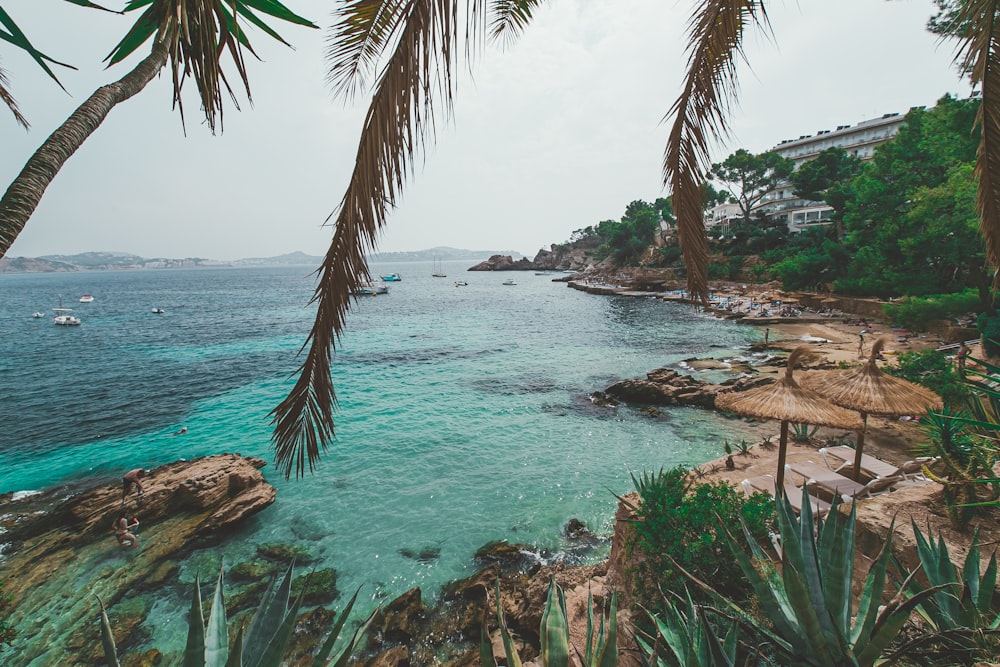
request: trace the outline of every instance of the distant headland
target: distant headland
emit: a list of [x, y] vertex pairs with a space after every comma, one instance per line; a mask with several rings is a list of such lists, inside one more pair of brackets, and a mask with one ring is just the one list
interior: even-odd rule
[[[145, 258], [134, 254], [115, 252], [87, 252], [71, 255], [47, 255], [34, 258], [22, 257], [0, 257], [0, 273], [65, 272], [89, 271], [158, 269], [184, 269], [214, 267], [277, 266], [319, 266], [324, 258], [320, 255], [313, 256], [302, 252], [294, 252], [272, 257], [260, 257], [226, 261], [198, 257], [178, 258]], [[493, 256], [503, 255], [521, 258], [522, 254], [508, 250], [471, 250], [446, 247], [437, 247], [424, 250], [373, 254], [367, 258], [371, 263], [463, 260], [480, 261]]]

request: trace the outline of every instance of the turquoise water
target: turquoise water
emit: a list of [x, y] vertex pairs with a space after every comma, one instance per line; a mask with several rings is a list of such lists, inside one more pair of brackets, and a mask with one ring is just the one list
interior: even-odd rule
[[[394, 597], [417, 584], [432, 599], [442, 583], [475, 572], [471, 554], [486, 542], [502, 538], [559, 551], [562, 526], [575, 517], [606, 537], [611, 532], [616, 495], [631, 491], [630, 474], [681, 464], [696, 464], [720, 455], [722, 439], [738, 439], [741, 426], [703, 410], [680, 407], [654, 420], [631, 408], [597, 408], [587, 396], [615, 381], [696, 356], [733, 356], [758, 337], [756, 330], [656, 300], [588, 295], [532, 273], [466, 273], [473, 261], [445, 263], [447, 278], [431, 278], [431, 263], [375, 265], [372, 273], [398, 271], [403, 277], [387, 295], [362, 299], [353, 308], [332, 368], [339, 401], [335, 442], [315, 473], [302, 480], [284, 480], [269, 466], [263, 472], [278, 489], [278, 501], [251, 521], [237, 538], [214, 550], [231, 562], [249, 557], [259, 542], [294, 541], [321, 558], [318, 567], [336, 567], [342, 592], [361, 586], [370, 601]], [[70, 481], [116, 479], [126, 469], [233, 450], [270, 459], [268, 413], [291, 388], [299, 350], [313, 319], [309, 267], [0, 275], [0, 397], [10, 418], [0, 420], [0, 492], [36, 489]], [[155, 645], [182, 645], [184, 602], [157, 604]], [[79, 328], [57, 327], [30, 314], [57, 306], [60, 297], [84, 323]], [[207, 554], [197, 554], [182, 567], [182, 580], [204, 571]], [[441, 557], [422, 563], [399, 553], [439, 547]], [[76, 303], [82, 293], [94, 294], [94, 304]], [[501, 285], [511, 275], [518, 285]]]

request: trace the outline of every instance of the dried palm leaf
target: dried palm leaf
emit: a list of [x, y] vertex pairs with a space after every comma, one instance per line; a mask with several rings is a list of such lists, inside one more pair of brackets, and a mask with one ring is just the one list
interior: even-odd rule
[[963, 72], [967, 72], [974, 86], [980, 85], [982, 99], [978, 120], [981, 130], [981, 138], [977, 158], [976, 171], [979, 182], [977, 204], [981, 233], [985, 241], [987, 258], [994, 271], [994, 287], [1000, 286], [1000, 247], [1000, 2], [996, 0], [965, 0], [957, 3], [953, 24], [960, 40], [955, 60]]
[[737, 94], [736, 65], [737, 56], [745, 61], [742, 43], [744, 31], [749, 24], [769, 29], [768, 17], [761, 0], [706, 0], [690, 19], [689, 55], [684, 88], [666, 117], [675, 116], [665, 153], [663, 167], [665, 185], [672, 193], [689, 292], [707, 305], [708, 285], [708, 254], [704, 223], [702, 182], [710, 167], [709, 142], [716, 142], [728, 136], [727, 117]]
[[[357, 0], [339, 5], [340, 18], [333, 34], [349, 43], [327, 51], [332, 61], [329, 76], [339, 94], [350, 95], [377, 66], [379, 51], [394, 45], [379, 75], [362, 131], [352, 177], [339, 208], [335, 212], [334, 235], [318, 275], [318, 283], [312, 300], [318, 304], [316, 319], [303, 349], [309, 347], [297, 381], [288, 396], [271, 412], [276, 466], [288, 477], [313, 470], [321, 454], [335, 437], [333, 414], [337, 399], [330, 372], [331, 359], [351, 302], [351, 293], [370, 278], [365, 255], [376, 246], [377, 237], [396, 201], [420, 148], [434, 131], [436, 104], [441, 103], [446, 116], [451, 113], [455, 82], [453, 78], [461, 32], [458, 5], [455, 0]], [[486, 28], [487, 9], [491, 11], [490, 34], [502, 39], [521, 29], [539, 0], [470, 0], [464, 38], [467, 49]]]
[[8, 88], [9, 84], [6, 72], [0, 67], [0, 101], [7, 106], [14, 116], [16, 122], [27, 130], [30, 126], [27, 120], [22, 114], [19, 109], [16, 101]]

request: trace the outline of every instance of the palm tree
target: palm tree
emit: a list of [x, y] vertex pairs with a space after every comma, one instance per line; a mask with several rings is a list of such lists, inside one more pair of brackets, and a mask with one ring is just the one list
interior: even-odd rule
[[[728, 133], [728, 114], [736, 98], [735, 64], [737, 57], [744, 58], [742, 47], [744, 33], [749, 26], [770, 30], [763, 0], [705, 0], [695, 11], [690, 22], [688, 65], [682, 92], [671, 110], [674, 119], [664, 158], [664, 182], [672, 192], [678, 220], [678, 234], [688, 272], [688, 290], [707, 299], [707, 258], [705, 233], [701, 217], [700, 177], [709, 167], [708, 139], [724, 139]], [[1000, 3], [995, 0], [937, 0], [941, 12], [936, 18], [937, 32], [957, 40], [956, 63], [981, 92], [982, 101], [978, 118], [981, 134], [977, 165], [980, 229], [986, 244], [988, 261], [995, 269], [1000, 268]], [[998, 286], [1000, 273], [994, 272], [994, 287]]]
[[[120, 62], [152, 38], [151, 52], [119, 81], [101, 87], [73, 112], [69, 118], [47, 138], [31, 157], [0, 199], [0, 258], [5, 254], [35, 210], [45, 190], [68, 159], [99, 126], [115, 107], [138, 93], [169, 63], [173, 85], [173, 102], [183, 118], [181, 88], [189, 77], [197, 88], [206, 122], [213, 133], [222, 122], [223, 89], [235, 101], [234, 93], [219, 63], [228, 52], [249, 100], [250, 90], [243, 52], [255, 53], [241, 24], [245, 20], [280, 42], [287, 44], [276, 32], [262, 21], [259, 15], [263, 14], [296, 24], [316, 28], [313, 23], [293, 13], [276, 0], [128, 0], [124, 13], [146, 8], [107, 58], [110, 66]], [[53, 61], [36, 50], [0, 7], [0, 21], [16, 39], [12, 40], [0, 31], [0, 36], [28, 52], [51, 75], [44, 61]], [[22, 124], [26, 123], [12, 105], [13, 99], [0, 80], [0, 94]], [[98, 7], [85, 0], [66, 0], [79, 5]]]
[[450, 114], [454, 90], [453, 74], [461, 53], [474, 57], [474, 49], [486, 37], [498, 40], [511, 39], [523, 29], [541, 0], [469, 0], [464, 15], [460, 14], [457, 0], [354, 0], [340, 4], [328, 56], [331, 62], [329, 77], [339, 95], [352, 96], [373, 74], [377, 63], [385, 61], [374, 84], [350, 182], [337, 211], [329, 217], [335, 218], [332, 243], [318, 272], [318, 283], [312, 300], [318, 304], [317, 315], [306, 343], [309, 347], [292, 392], [271, 412], [276, 465], [288, 477], [294, 469], [297, 477], [312, 469], [334, 436], [333, 409], [337, 400], [330, 372], [331, 355], [349, 309], [351, 292], [370, 277], [365, 258], [366, 250], [374, 249], [378, 235], [394, 205], [419, 149], [434, 131], [436, 105], [443, 105], [444, 114]]

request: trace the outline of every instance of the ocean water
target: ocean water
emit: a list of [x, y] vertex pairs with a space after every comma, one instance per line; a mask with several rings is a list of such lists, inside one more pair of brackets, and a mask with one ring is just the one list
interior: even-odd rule
[[[341, 592], [360, 587], [369, 607], [418, 585], [431, 600], [443, 583], [475, 572], [472, 556], [481, 545], [501, 538], [560, 552], [562, 526], [575, 517], [603, 536], [610, 535], [617, 495], [632, 491], [630, 475], [681, 464], [694, 465], [721, 455], [721, 441], [745, 436], [744, 426], [703, 410], [678, 407], [655, 420], [630, 407], [593, 407], [587, 395], [614, 382], [693, 357], [736, 356], [761, 335], [752, 327], [708, 317], [689, 307], [650, 299], [590, 295], [530, 272], [496, 273], [465, 272], [473, 262], [446, 262], [447, 278], [433, 278], [430, 262], [372, 266], [373, 273], [401, 272], [388, 294], [356, 301], [334, 359], [333, 374], [339, 399], [335, 442], [314, 474], [286, 481], [269, 465], [263, 472], [278, 489], [277, 502], [249, 522], [238, 537], [182, 563], [181, 578], [189, 581], [220, 553], [229, 563], [251, 557], [258, 542], [298, 542], [319, 558], [318, 567], [336, 567]], [[6, 417], [0, 421], [0, 492], [32, 490], [70, 481], [118, 479], [124, 470], [233, 450], [271, 460], [268, 413], [289, 391], [315, 308], [308, 305], [314, 284], [310, 267], [282, 267], [0, 275], [0, 398]], [[165, 649], [183, 646], [185, 601], [165, 599], [153, 607], [154, 644]], [[80, 327], [54, 327], [50, 314], [60, 301], [84, 322]], [[403, 553], [439, 549], [438, 558], [417, 561]], [[82, 293], [94, 294], [93, 304], [77, 303]], [[518, 285], [501, 285], [510, 276]]]

